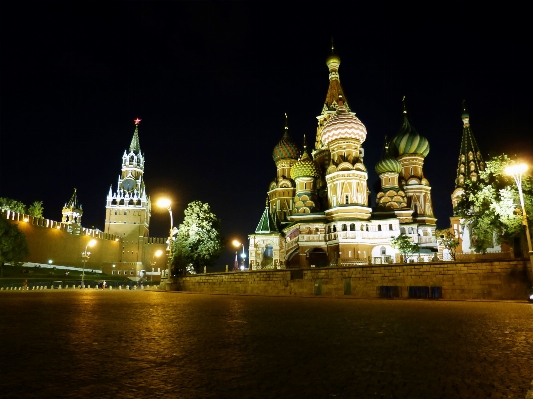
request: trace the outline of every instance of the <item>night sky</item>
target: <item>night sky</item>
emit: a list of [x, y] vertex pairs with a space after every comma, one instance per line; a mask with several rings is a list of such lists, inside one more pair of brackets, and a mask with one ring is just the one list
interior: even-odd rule
[[[405, 95], [413, 126], [429, 140], [431, 149], [423, 169], [431, 185], [435, 213], [440, 227], [448, 227], [462, 127], [461, 102], [466, 99], [471, 125], [484, 156], [506, 153], [528, 161], [533, 153], [532, 46], [528, 3], [450, 2], [405, 3], [281, 2], [273, 3], [243, 2], [6, 2], [0, 2], [0, 99], [0, 195], [30, 204], [36, 200], [43, 200], [45, 218], [60, 220], [62, 207], [76, 187], [84, 211], [83, 226], [104, 229], [106, 196], [112, 183], [114, 191], [121, 168], [121, 155], [130, 145], [136, 117], [143, 119], [139, 128], [141, 151], [146, 155], [145, 184], [153, 202], [163, 194], [172, 198], [175, 224], [181, 223], [186, 205], [193, 200], [207, 201], [222, 222], [224, 236], [243, 240], [255, 230], [264, 208], [268, 185], [277, 174], [271, 153], [283, 133], [285, 111], [289, 116], [289, 130], [297, 143], [302, 143], [304, 133], [312, 144], [329, 83], [326, 63], [332, 36], [341, 61], [339, 74], [349, 105], [369, 131], [364, 146], [373, 207], [378, 176], [373, 169], [380, 156], [385, 135], [392, 139], [401, 126], [401, 98]], [[151, 236], [166, 236], [169, 225], [168, 212], [152, 207]], [[219, 263], [232, 264], [232, 249], [228, 249]]]

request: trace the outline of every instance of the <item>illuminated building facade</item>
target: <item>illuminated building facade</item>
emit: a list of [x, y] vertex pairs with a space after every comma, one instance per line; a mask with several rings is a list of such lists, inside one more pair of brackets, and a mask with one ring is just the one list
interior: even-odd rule
[[364, 144], [367, 134], [366, 127], [350, 108], [339, 78], [340, 59], [333, 51], [326, 61], [329, 71], [329, 86], [325, 102], [318, 120], [314, 149], [308, 151], [305, 137], [302, 152], [290, 137], [287, 119], [282, 137], [273, 150], [273, 158], [277, 171], [276, 177], [268, 187], [268, 202], [255, 233], [249, 235], [250, 269], [317, 267], [346, 264], [391, 263], [399, 260], [398, 251], [390, 246], [391, 238], [403, 233], [421, 245], [424, 260], [429, 260], [437, 248], [434, 233], [436, 223], [431, 200], [431, 187], [423, 172], [424, 161], [429, 152], [429, 142], [411, 126], [404, 99], [403, 104], [403, 123], [398, 133], [390, 142], [386, 141], [382, 158], [375, 167], [382, 185], [374, 208], [370, 206], [367, 168], [364, 162]]

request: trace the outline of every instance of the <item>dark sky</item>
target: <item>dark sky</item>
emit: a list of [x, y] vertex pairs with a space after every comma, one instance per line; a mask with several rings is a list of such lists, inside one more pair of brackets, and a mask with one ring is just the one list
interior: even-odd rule
[[[123, 151], [128, 147], [134, 130], [133, 118], [140, 117], [140, 145], [146, 157], [145, 183], [152, 200], [164, 193], [172, 198], [175, 224], [182, 222], [184, 209], [191, 200], [207, 201], [222, 221], [224, 236], [244, 240], [256, 227], [264, 207], [267, 188], [276, 171], [271, 153], [283, 133], [284, 113], [288, 112], [291, 135], [300, 144], [305, 133], [312, 143], [328, 86], [328, 71], [325, 64], [332, 36], [341, 59], [340, 79], [351, 108], [368, 129], [364, 149], [370, 189], [379, 179], [373, 169], [380, 156], [385, 134], [391, 139], [401, 126], [401, 99], [405, 94], [413, 126], [429, 140], [431, 148], [423, 170], [432, 187], [434, 205], [439, 227], [448, 227], [462, 127], [461, 102], [466, 99], [475, 136], [485, 157], [504, 152], [530, 159], [533, 149], [532, 51], [530, 21], [525, 2], [425, 2], [275, 2], [45, 2], [0, 2], [0, 102], [0, 196], [14, 198], [27, 204], [42, 199], [46, 218], [60, 220], [62, 207], [76, 186], [84, 211], [83, 226], [104, 228], [106, 195], [112, 183], [115, 190]], [[165, 236], [169, 225], [168, 213], [153, 207], [151, 236]], [[230, 249], [220, 262], [232, 264]]]

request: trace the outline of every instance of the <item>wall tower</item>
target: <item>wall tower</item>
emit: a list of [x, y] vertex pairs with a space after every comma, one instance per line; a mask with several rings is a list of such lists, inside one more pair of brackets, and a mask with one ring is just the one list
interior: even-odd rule
[[122, 262], [143, 262], [143, 238], [149, 236], [149, 226], [151, 211], [150, 199], [146, 193], [144, 179], [143, 180], [145, 158], [140, 149], [138, 128], [141, 120], [137, 118], [134, 122], [135, 130], [130, 144], [129, 151], [124, 151], [122, 158], [122, 164], [116, 191], [110, 187], [106, 203], [106, 211], [105, 232], [121, 237], [123, 247], [122, 256]]

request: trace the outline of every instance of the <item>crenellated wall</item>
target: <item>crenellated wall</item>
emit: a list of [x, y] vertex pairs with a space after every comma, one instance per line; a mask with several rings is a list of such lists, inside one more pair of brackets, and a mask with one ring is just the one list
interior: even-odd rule
[[203, 274], [184, 277], [174, 277], [170, 285], [170, 290], [226, 294], [283, 295], [305, 296], [310, 295], [337, 296], [349, 296], [363, 298], [374, 298], [379, 296], [379, 286], [397, 287], [401, 297], [408, 298], [408, 287], [442, 287], [442, 299], [525, 299], [527, 291], [531, 286], [531, 268], [527, 260], [509, 260], [505, 261], [459, 262], [414, 263], [384, 265], [315, 268], [293, 270], [287, 269], [279, 270]]
[[88, 248], [88, 252], [92, 252], [86, 265], [87, 269], [101, 269], [101, 265], [105, 262], [118, 262], [120, 258], [120, 239], [116, 236], [105, 233], [95, 229], [82, 228], [80, 235], [70, 234], [67, 230], [67, 224], [47, 219], [39, 218], [8, 211], [2, 211], [2, 215], [11, 222], [17, 224], [20, 231], [25, 235], [28, 244], [29, 254], [23, 261], [47, 264], [50, 259], [55, 265], [82, 267], [82, 253], [90, 240], [95, 239], [97, 243], [93, 248]]

